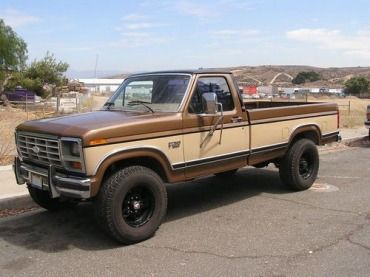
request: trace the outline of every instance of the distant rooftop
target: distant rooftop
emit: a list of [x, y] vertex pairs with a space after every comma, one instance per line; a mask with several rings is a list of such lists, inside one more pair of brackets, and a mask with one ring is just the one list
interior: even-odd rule
[[172, 70], [160, 71], [148, 72], [136, 73], [129, 76], [132, 76], [144, 75], [157, 74], [202, 74], [231, 74], [231, 72], [230, 70], [220, 69], [192, 69], [188, 70]]
[[91, 78], [87, 78], [83, 79], [78, 79], [78, 81], [83, 83], [86, 85], [92, 84], [95, 85], [120, 85], [123, 81], [125, 79], [105, 79], [99, 78], [101, 79]]

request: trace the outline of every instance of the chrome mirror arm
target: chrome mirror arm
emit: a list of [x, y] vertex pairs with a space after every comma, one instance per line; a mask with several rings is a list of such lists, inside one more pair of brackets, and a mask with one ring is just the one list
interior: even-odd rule
[[219, 140], [219, 144], [221, 144], [222, 139], [223, 127], [224, 123], [223, 118], [224, 120], [223, 108], [222, 103], [217, 103], [220, 109], [220, 115], [217, 119], [215, 123], [211, 128], [206, 136], [202, 142], [201, 141], [200, 147], [202, 147], [204, 143], [208, 140], [209, 137], [213, 136], [213, 134], [216, 130], [219, 124], [221, 124], [220, 136]]

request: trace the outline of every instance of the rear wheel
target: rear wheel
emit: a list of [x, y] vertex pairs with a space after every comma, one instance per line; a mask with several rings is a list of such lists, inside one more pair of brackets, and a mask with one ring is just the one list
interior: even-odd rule
[[114, 173], [106, 179], [95, 201], [95, 212], [97, 220], [100, 224], [111, 237], [120, 242], [126, 244], [135, 243], [149, 238], [153, 235], [160, 225], [165, 215], [167, 207], [167, 195], [165, 187], [160, 177], [153, 170], [140, 166], [131, 166], [122, 169]]
[[295, 190], [304, 190], [310, 188], [314, 182], [316, 180], [319, 168], [319, 156], [317, 148], [315, 144], [311, 140], [305, 139], [297, 140], [288, 151], [281, 161], [279, 172], [281, 180], [284, 184]]
[[29, 185], [28, 186], [28, 190], [31, 197], [35, 203], [44, 208], [50, 211], [54, 211], [72, 208], [76, 206], [78, 203], [78, 201], [68, 199], [56, 198], [52, 198], [49, 196], [49, 192], [34, 188]]

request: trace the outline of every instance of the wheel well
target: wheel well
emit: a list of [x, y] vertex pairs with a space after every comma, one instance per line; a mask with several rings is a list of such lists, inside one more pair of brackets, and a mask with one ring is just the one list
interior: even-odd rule
[[149, 157], [136, 157], [134, 158], [130, 158], [114, 162], [107, 169], [104, 174], [103, 180], [104, 180], [111, 174], [122, 168], [130, 166], [143, 166], [148, 168], [152, 170], [158, 174], [164, 182], [167, 182], [168, 180], [166, 173], [162, 166], [160, 162], [159, 163], [156, 159]]
[[321, 144], [320, 143], [320, 139], [318, 133], [315, 131], [306, 131], [299, 133], [294, 136], [290, 143], [290, 144], [294, 144], [297, 141], [301, 139], [308, 139], [312, 141], [317, 145]]

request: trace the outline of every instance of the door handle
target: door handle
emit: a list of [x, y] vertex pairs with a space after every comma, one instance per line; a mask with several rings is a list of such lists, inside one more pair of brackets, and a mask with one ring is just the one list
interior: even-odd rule
[[242, 121], [244, 119], [242, 117], [238, 116], [234, 117], [232, 117], [231, 120], [232, 123], [237, 123]]

